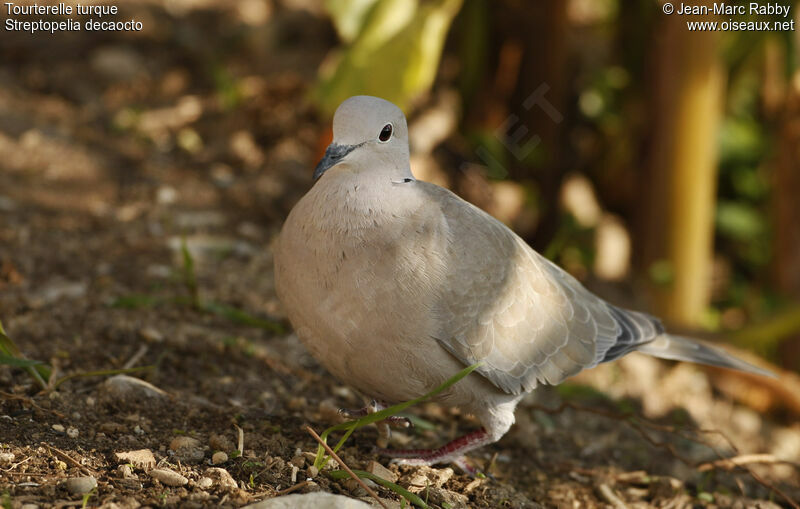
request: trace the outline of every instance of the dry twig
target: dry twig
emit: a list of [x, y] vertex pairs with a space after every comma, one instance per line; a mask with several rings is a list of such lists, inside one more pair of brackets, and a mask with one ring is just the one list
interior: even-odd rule
[[45, 442], [41, 443], [48, 448], [50, 452], [60, 457], [67, 462], [71, 464], [85, 473], [92, 476], [97, 477], [97, 473], [93, 471], [70, 456], [65, 452]]
[[374, 491], [365, 484], [341, 459], [328, 445], [325, 441], [323, 441], [320, 437], [310, 426], [306, 426], [305, 428], [333, 459], [337, 461], [342, 468], [360, 485], [364, 488], [366, 492], [376, 500], [384, 509], [388, 509], [387, 507]]
[[603, 483], [599, 485], [598, 489], [603, 498], [616, 509], [628, 509], [628, 507], [623, 500], [621, 500], [607, 484]]

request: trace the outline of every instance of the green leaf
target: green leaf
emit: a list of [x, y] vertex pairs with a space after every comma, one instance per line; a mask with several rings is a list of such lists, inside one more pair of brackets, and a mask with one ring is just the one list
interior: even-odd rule
[[[428, 504], [417, 495], [410, 492], [398, 485], [366, 471], [358, 470], [352, 470], [352, 472], [362, 479], [366, 478], [394, 492], [405, 499], [423, 509], [430, 508]], [[331, 478], [335, 480], [339, 480], [351, 478], [350, 474], [344, 470], [335, 470], [328, 473]]]
[[11, 356], [4, 354], [0, 354], [0, 365], [7, 365], [15, 367], [28, 367], [35, 366], [44, 364], [40, 361], [27, 359]]
[[326, 0], [325, 7], [330, 14], [335, 27], [341, 39], [347, 43], [351, 43], [362, 29], [365, 19], [370, 11], [379, 0]]
[[720, 201], [717, 206], [716, 215], [716, 226], [720, 233], [727, 236], [738, 240], [747, 241], [764, 234], [766, 227], [764, 216], [755, 208], [742, 202]]
[[[461, 7], [462, 0], [437, 0], [422, 2], [418, 0], [380, 0], [369, 5], [364, 1], [332, 1], [328, 3], [331, 14], [345, 39], [353, 37], [351, 44], [331, 57], [321, 70], [320, 81], [312, 92], [312, 97], [325, 112], [332, 113], [341, 102], [353, 95], [365, 94], [383, 97], [404, 109], [413, 98], [430, 88], [434, 80], [446, 35], [453, 19]], [[364, 19], [356, 36], [352, 34], [359, 19]]]

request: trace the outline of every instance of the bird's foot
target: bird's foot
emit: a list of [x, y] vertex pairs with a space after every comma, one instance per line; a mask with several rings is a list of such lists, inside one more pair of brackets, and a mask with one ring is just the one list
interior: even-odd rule
[[[339, 414], [348, 419], [356, 419], [387, 408], [386, 405], [373, 399], [369, 404], [362, 408], [354, 410], [350, 409], [339, 409]], [[384, 422], [391, 426], [407, 428], [413, 427], [411, 420], [406, 417], [394, 415], [379, 422]]]
[[[408, 428], [412, 426], [411, 422], [408, 418], [400, 416], [391, 416], [375, 423], [379, 434], [377, 441], [378, 447], [384, 448], [388, 446], [389, 441], [391, 437], [391, 431], [390, 427], [399, 427]], [[338, 413], [349, 419], [356, 419], [377, 412], [386, 408], [384, 404], [373, 399], [367, 406], [357, 410], [352, 410], [340, 409]]]
[[477, 475], [477, 470], [466, 461], [465, 453], [469, 451], [487, 444], [492, 441], [485, 429], [481, 429], [462, 436], [437, 449], [403, 449], [399, 450], [385, 449], [377, 449], [379, 454], [393, 458], [392, 463], [416, 466], [429, 466], [444, 463], [453, 463], [466, 473], [472, 476]]

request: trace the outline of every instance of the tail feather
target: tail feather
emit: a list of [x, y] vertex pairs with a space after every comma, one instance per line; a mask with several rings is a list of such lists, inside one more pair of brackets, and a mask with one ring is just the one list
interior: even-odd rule
[[638, 347], [637, 350], [652, 356], [664, 359], [684, 361], [726, 368], [776, 378], [775, 374], [767, 370], [763, 369], [741, 360], [720, 349], [693, 339], [667, 334], [662, 334], [652, 341]]

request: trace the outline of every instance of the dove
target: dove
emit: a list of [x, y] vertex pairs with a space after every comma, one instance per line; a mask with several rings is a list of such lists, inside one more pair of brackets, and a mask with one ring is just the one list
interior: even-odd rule
[[463, 465], [464, 453], [500, 439], [513, 425], [515, 408], [524, 395], [542, 385], [555, 385], [582, 371], [637, 350], [656, 357], [719, 366], [764, 375], [771, 374], [711, 346], [684, 337], [668, 334], [659, 320], [642, 312], [622, 309], [595, 296], [565, 271], [536, 252], [503, 223], [446, 189], [414, 178], [410, 168], [408, 130], [404, 113], [392, 103], [372, 96], [354, 96], [341, 103], [333, 118], [333, 140], [313, 172], [314, 184], [292, 209], [281, 230], [274, 252], [276, 292], [300, 341], [333, 376], [371, 398], [389, 405], [421, 396], [467, 366], [480, 362], [477, 370], [442, 393], [437, 400], [477, 417], [483, 427], [436, 449], [381, 451], [399, 462], [414, 465], [452, 462]]

